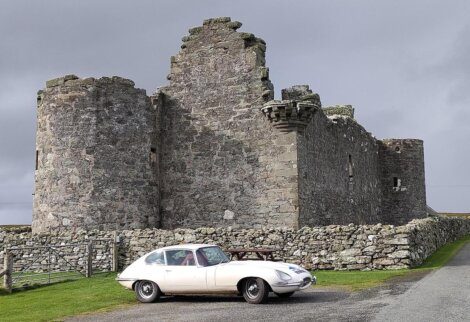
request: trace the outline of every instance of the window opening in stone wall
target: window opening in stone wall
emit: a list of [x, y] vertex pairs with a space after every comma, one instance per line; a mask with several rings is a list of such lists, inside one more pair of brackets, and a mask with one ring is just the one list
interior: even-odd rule
[[352, 155], [349, 155], [348, 158], [348, 171], [350, 183], [352, 181], [353, 177], [353, 170]]
[[394, 190], [398, 191], [400, 189], [401, 185], [401, 180], [397, 177], [393, 177], [393, 186]]
[[156, 153], [156, 149], [157, 148], [153, 147], [149, 150], [151, 150], [150, 153], [150, 160], [152, 163], [156, 163], [157, 159]]
[[39, 152], [40, 151], [36, 150], [35, 163], [35, 170], [38, 170]]
[[400, 148], [398, 145], [396, 148], [395, 146], [395, 151], [398, 152], [400, 152]]

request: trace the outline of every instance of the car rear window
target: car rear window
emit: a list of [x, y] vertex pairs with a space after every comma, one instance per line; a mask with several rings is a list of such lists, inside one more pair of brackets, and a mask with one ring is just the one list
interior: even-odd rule
[[149, 264], [157, 264], [164, 265], [165, 263], [164, 256], [163, 252], [159, 251], [152, 253], [146, 257], [145, 262]]

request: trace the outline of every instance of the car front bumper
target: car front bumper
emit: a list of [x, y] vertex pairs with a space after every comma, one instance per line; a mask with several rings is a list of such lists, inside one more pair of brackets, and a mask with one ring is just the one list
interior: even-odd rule
[[271, 286], [272, 290], [276, 293], [286, 293], [293, 292], [306, 289], [312, 285], [316, 285], [316, 277], [306, 273], [301, 276], [302, 279], [294, 282], [282, 282], [284, 281], [273, 283]]

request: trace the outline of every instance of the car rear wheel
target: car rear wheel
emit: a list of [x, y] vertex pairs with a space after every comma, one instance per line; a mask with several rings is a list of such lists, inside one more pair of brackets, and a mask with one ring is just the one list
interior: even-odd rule
[[287, 298], [293, 295], [295, 293], [293, 292], [290, 292], [286, 293], [275, 293], [278, 297], [283, 298]]
[[150, 303], [156, 301], [161, 295], [161, 291], [156, 283], [146, 280], [142, 280], [144, 281], [138, 281], [135, 286], [135, 291], [137, 300], [143, 303]]
[[259, 304], [264, 303], [267, 301], [269, 293], [269, 287], [263, 279], [259, 278], [247, 278], [243, 284], [243, 295], [245, 299], [248, 303], [255, 304]]

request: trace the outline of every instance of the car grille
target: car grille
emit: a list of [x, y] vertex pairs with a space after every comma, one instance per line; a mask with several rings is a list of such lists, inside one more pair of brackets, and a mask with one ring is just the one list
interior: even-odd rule
[[302, 282], [300, 287], [302, 287], [309, 284], [310, 282], [311, 284], [311, 278], [307, 277], [305, 278], [304, 278]]

